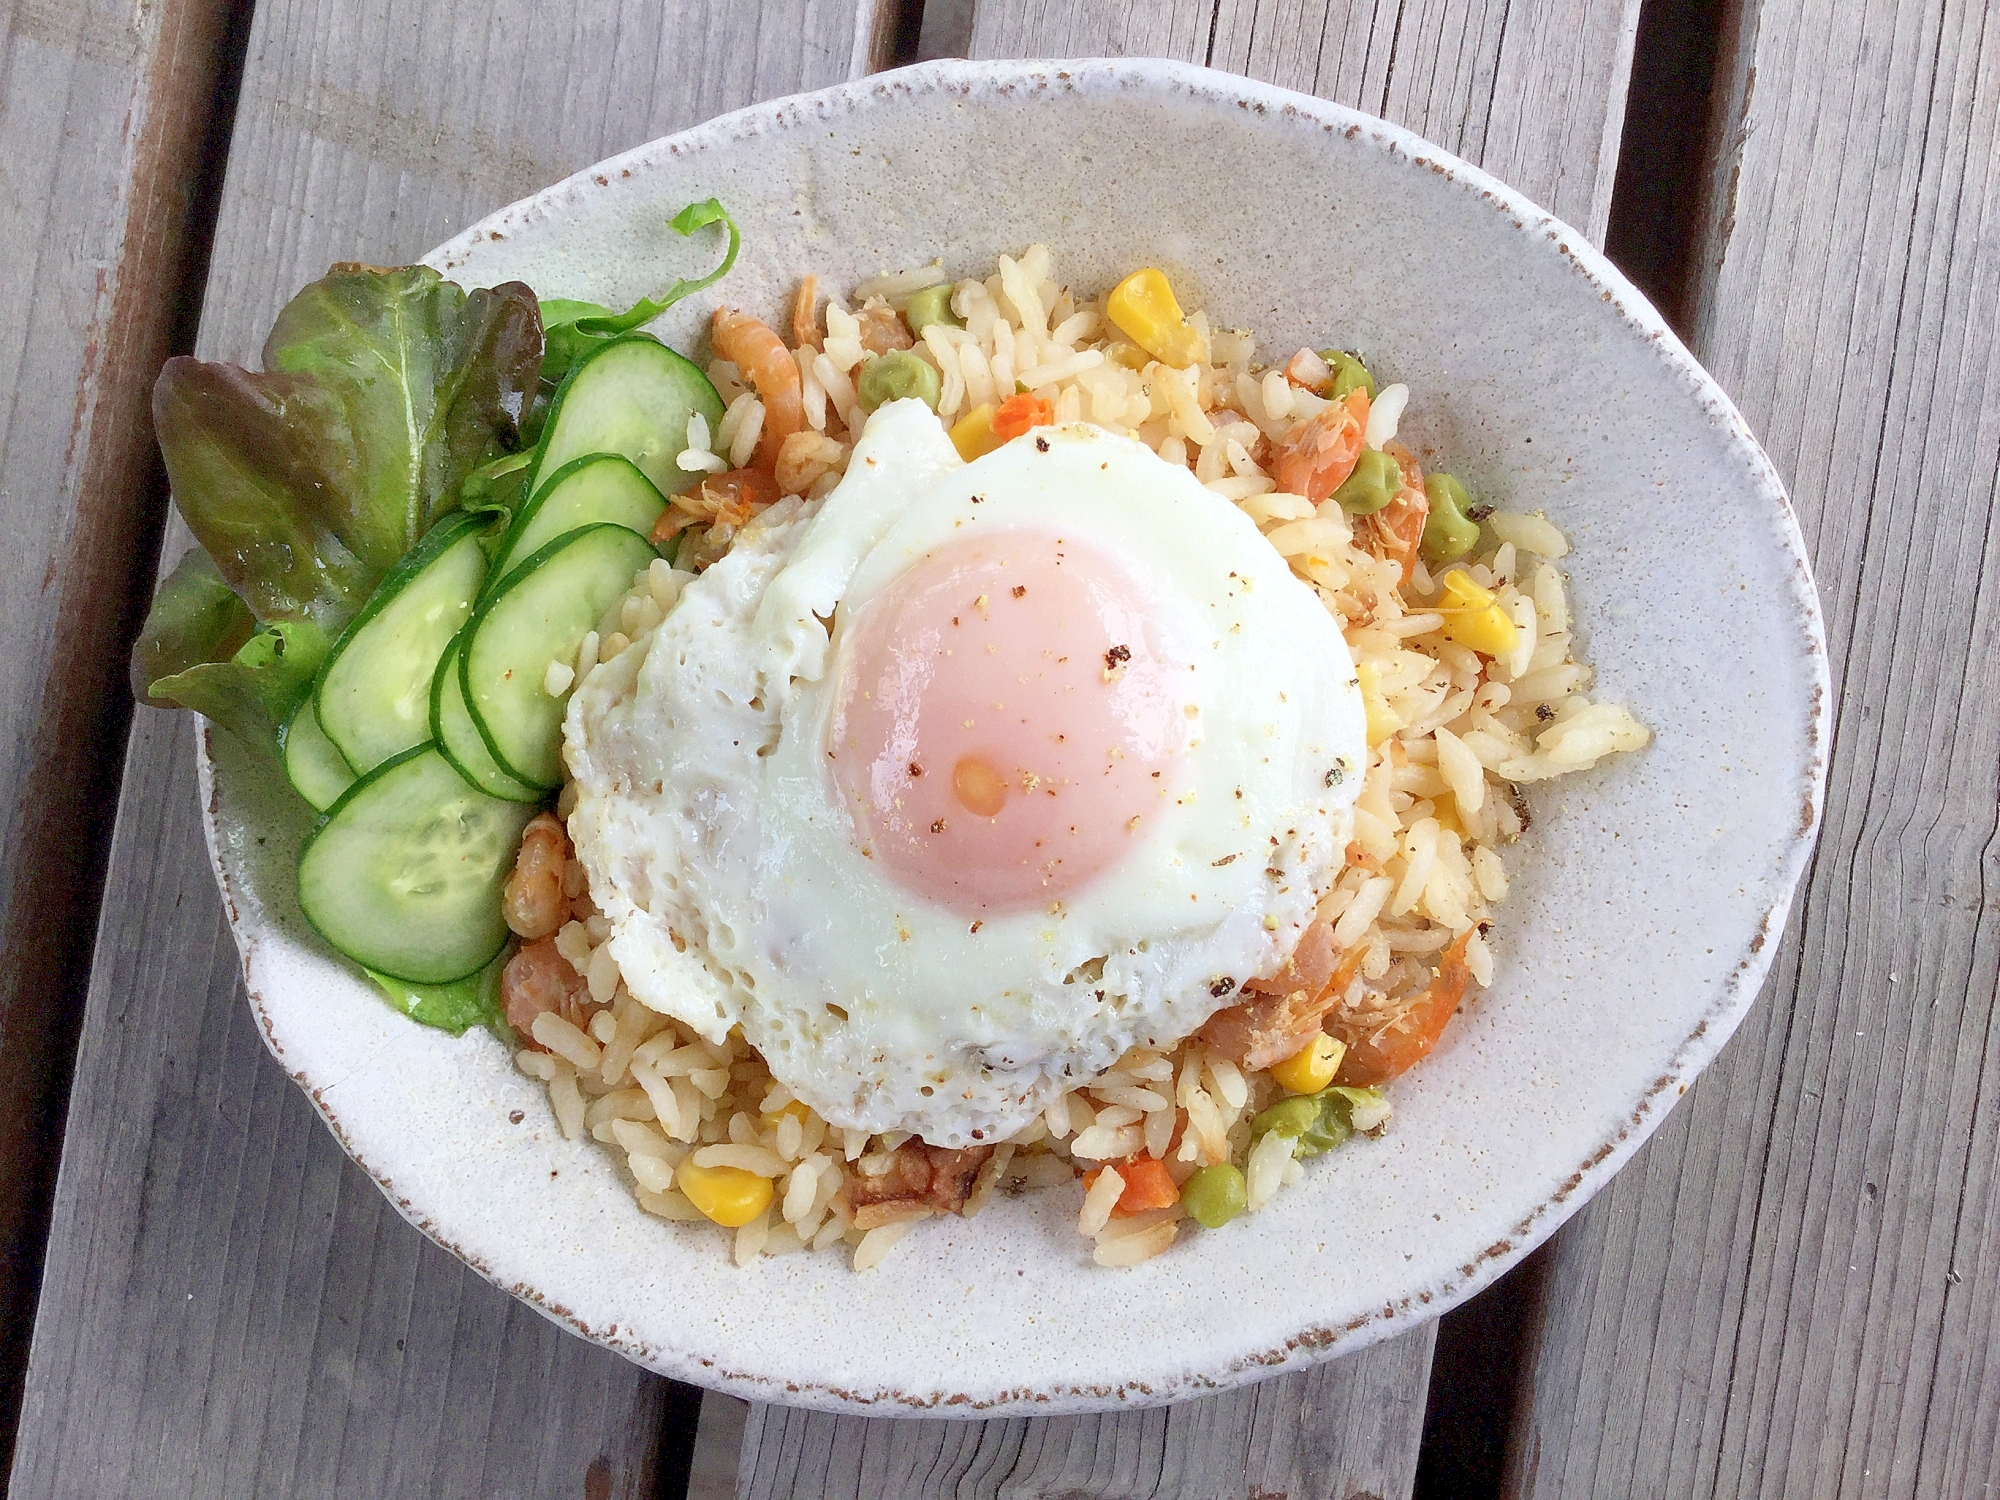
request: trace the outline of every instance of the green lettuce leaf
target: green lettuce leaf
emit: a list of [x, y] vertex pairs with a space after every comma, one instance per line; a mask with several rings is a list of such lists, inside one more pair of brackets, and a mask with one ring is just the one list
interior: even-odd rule
[[281, 621], [254, 634], [227, 659], [198, 663], [148, 682], [147, 695], [153, 702], [169, 702], [198, 712], [247, 741], [275, 752], [277, 732], [309, 691], [330, 646], [329, 637], [311, 621]]
[[246, 643], [255, 629], [255, 618], [200, 548], [189, 549], [162, 584], [131, 654], [131, 678], [133, 695], [143, 702], [153, 683], [204, 663], [227, 661]]
[[366, 970], [393, 1006], [418, 1022], [458, 1035], [475, 1025], [489, 1025], [505, 1032], [499, 1002], [500, 978], [509, 954], [505, 948], [485, 969], [461, 979], [443, 984], [417, 984]]
[[263, 373], [183, 357], [168, 361], [153, 392], [155, 424], [178, 507], [227, 580], [261, 622], [310, 622], [331, 633], [352, 616], [381, 576], [454, 504], [466, 474], [512, 448], [541, 364], [541, 329], [534, 294], [519, 283], [468, 293], [427, 268], [336, 267], [285, 306], [265, 343]]
[[470, 514], [489, 517], [484, 539], [490, 553], [505, 532], [520, 501], [533, 457], [532, 450], [505, 455], [475, 469], [465, 476], [459, 487], [456, 507]]
[[723, 260], [714, 271], [698, 279], [678, 279], [656, 297], [643, 300], [622, 314], [597, 304], [567, 299], [549, 299], [541, 304], [546, 338], [540, 374], [544, 382], [557, 383], [592, 346], [645, 325], [681, 300], [719, 281], [732, 269], [740, 249], [740, 231], [716, 198], [686, 205], [670, 222], [670, 227], [685, 238], [701, 228], [720, 223], [726, 228], [727, 244]]

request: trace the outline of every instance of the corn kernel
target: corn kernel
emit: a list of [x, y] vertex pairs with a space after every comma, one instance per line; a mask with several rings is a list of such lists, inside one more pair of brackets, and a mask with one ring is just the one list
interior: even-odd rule
[[1460, 569], [1446, 573], [1440, 581], [1445, 597], [1436, 608], [1445, 617], [1441, 632], [1446, 639], [1490, 657], [1502, 656], [1513, 650], [1518, 642], [1518, 627], [1500, 606], [1494, 593], [1478, 585]]
[[803, 1125], [809, 1112], [808, 1107], [801, 1101], [794, 1099], [776, 1111], [762, 1114], [761, 1118], [767, 1128], [775, 1128], [786, 1115], [793, 1115]]
[[1113, 325], [1160, 362], [1180, 369], [1195, 363], [1204, 356], [1203, 341], [1186, 320], [1165, 274], [1156, 268], [1144, 268], [1129, 275], [1114, 288], [1107, 299], [1107, 313]]
[[1300, 1095], [1316, 1093], [1331, 1084], [1344, 1058], [1346, 1048], [1344, 1043], [1322, 1032], [1293, 1056], [1273, 1066], [1269, 1071], [1274, 1080], [1293, 1094]]
[[1001, 446], [1002, 440], [993, 433], [994, 406], [989, 403], [976, 407], [952, 427], [949, 436], [959, 454], [967, 463]]
[[1355, 667], [1363, 703], [1367, 744], [1372, 748], [1387, 740], [1405, 726], [1405, 722], [1387, 703], [1380, 686], [1380, 668], [1372, 662], [1362, 662]]
[[1441, 829], [1463, 839], [1466, 832], [1465, 826], [1458, 813], [1456, 803], [1449, 793], [1438, 794], [1434, 802], [1432, 815], [1439, 825]]
[[682, 1161], [676, 1172], [676, 1187], [707, 1218], [723, 1227], [738, 1228], [757, 1218], [771, 1203], [775, 1192], [771, 1180], [738, 1168], [724, 1166], [707, 1168], [696, 1166], [690, 1157]]

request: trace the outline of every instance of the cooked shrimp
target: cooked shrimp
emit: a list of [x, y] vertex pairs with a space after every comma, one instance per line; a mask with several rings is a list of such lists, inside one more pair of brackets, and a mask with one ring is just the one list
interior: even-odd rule
[[843, 1188], [858, 1228], [866, 1229], [940, 1212], [961, 1213], [978, 1173], [994, 1148], [987, 1145], [960, 1149], [936, 1147], [915, 1138], [896, 1148], [880, 1173], [851, 1172]]
[[804, 494], [842, 459], [843, 445], [821, 433], [805, 429], [792, 435], [781, 447], [774, 468], [775, 488], [787, 495]]
[[857, 315], [862, 346], [870, 353], [877, 355], [912, 347], [915, 340], [900, 315], [881, 297], [870, 297]]
[[524, 1046], [545, 1051], [532, 1037], [533, 1022], [540, 1013], [553, 1012], [581, 1028], [596, 1007], [590, 1004], [585, 979], [574, 970], [558, 950], [552, 937], [523, 946], [506, 964], [501, 977], [500, 996], [506, 1020]]
[[1248, 980], [1244, 989], [1272, 994], [1288, 995], [1299, 989], [1317, 997], [1327, 986], [1333, 975], [1336, 963], [1331, 924], [1317, 920], [1308, 925], [1286, 963], [1270, 977]]
[[509, 929], [529, 941], [553, 936], [567, 917], [568, 903], [563, 887], [565, 869], [572, 849], [563, 824], [546, 811], [534, 817], [524, 829], [515, 864], [503, 887], [502, 910]]
[[1291, 385], [1317, 393], [1324, 387], [1331, 373], [1327, 362], [1310, 348], [1300, 348], [1283, 369], [1287, 380]]
[[1379, 557], [1400, 564], [1402, 587], [1410, 585], [1429, 510], [1429, 502], [1421, 469], [1412, 451], [1392, 439], [1382, 450], [1397, 460], [1403, 480], [1401, 489], [1385, 508], [1355, 523], [1356, 543]]
[[1299, 495], [1316, 504], [1326, 499], [1350, 476], [1361, 453], [1369, 405], [1365, 390], [1355, 389], [1342, 402], [1329, 407], [1298, 425], [1277, 443], [1272, 472], [1281, 491]]
[[1338, 1082], [1345, 1085], [1375, 1085], [1399, 1076], [1431, 1052], [1463, 999], [1471, 977], [1465, 955], [1475, 928], [1469, 928], [1444, 952], [1437, 975], [1394, 1020], [1349, 1046], [1338, 1073]]
[[780, 498], [780, 488], [771, 474], [757, 469], [737, 469], [707, 476], [691, 493], [677, 496], [655, 524], [649, 539], [658, 547], [692, 524], [718, 524], [737, 527]]
[[777, 334], [761, 321], [733, 309], [717, 308], [712, 321], [711, 340], [715, 357], [735, 363], [763, 400], [765, 417], [751, 465], [771, 473], [785, 439], [805, 426], [800, 372], [796, 361]]
[[802, 279], [794, 300], [791, 316], [792, 340], [794, 347], [820, 349], [822, 344], [817, 307], [817, 276], [808, 274]]
[[1356, 946], [1336, 965], [1330, 924], [1316, 921], [1308, 927], [1291, 959], [1271, 977], [1246, 983], [1241, 1001], [1212, 1015], [1199, 1034], [1215, 1050], [1253, 1071], [1262, 1070], [1296, 1053], [1320, 1029], [1322, 1018], [1341, 998], [1358, 969], [1365, 947]]

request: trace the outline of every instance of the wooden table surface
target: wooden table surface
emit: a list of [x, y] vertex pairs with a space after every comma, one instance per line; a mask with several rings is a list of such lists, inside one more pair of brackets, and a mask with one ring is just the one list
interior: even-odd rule
[[[0, 72], [0, 351], [0, 631], [0, 1463], [18, 1500], [52, 1497], [1149, 1497], [1971, 1497], [2000, 1493], [2000, 842], [2000, 489], [2000, 8], [1963, 0], [1325, 0], [578, 0], [567, 8], [475, 0], [10, 0]], [[1379, 112], [1481, 164], [1610, 247], [1659, 299], [1744, 411], [1792, 487], [1827, 611], [1838, 713], [1823, 837], [1764, 994], [1737, 1037], [1629, 1167], [1510, 1282], [1444, 1321], [1308, 1373], [1153, 1412], [976, 1423], [861, 1421], [703, 1397], [560, 1332], [420, 1238], [351, 1164], [261, 1047], [200, 842], [188, 721], [128, 702], [122, 658], [151, 589], [167, 508], [146, 414], [149, 383], [168, 352], [246, 359], [284, 298], [335, 259], [405, 262], [476, 217], [607, 154], [733, 107], [926, 56], [1172, 55]]]

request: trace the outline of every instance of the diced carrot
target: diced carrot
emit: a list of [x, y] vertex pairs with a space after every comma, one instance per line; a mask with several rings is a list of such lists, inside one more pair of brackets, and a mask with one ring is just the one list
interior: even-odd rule
[[[1179, 1201], [1179, 1190], [1163, 1161], [1147, 1156], [1136, 1156], [1113, 1163], [1125, 1185], [1112, 1212], [1114, 1216], [1121, 1217], [1170, 1206]], [[1084, 1173], [1083, 1180], [1087, 1192], [1101, 1174], [1100, 1169]]]
[[1023, 435], [1034, 427], [1054, 424], [1054, 406], [1045, 398], [1029, 393], [1019, 393], [1000, 403], [992, 417], [992, 431], [999, 438], [1010, 439]]

